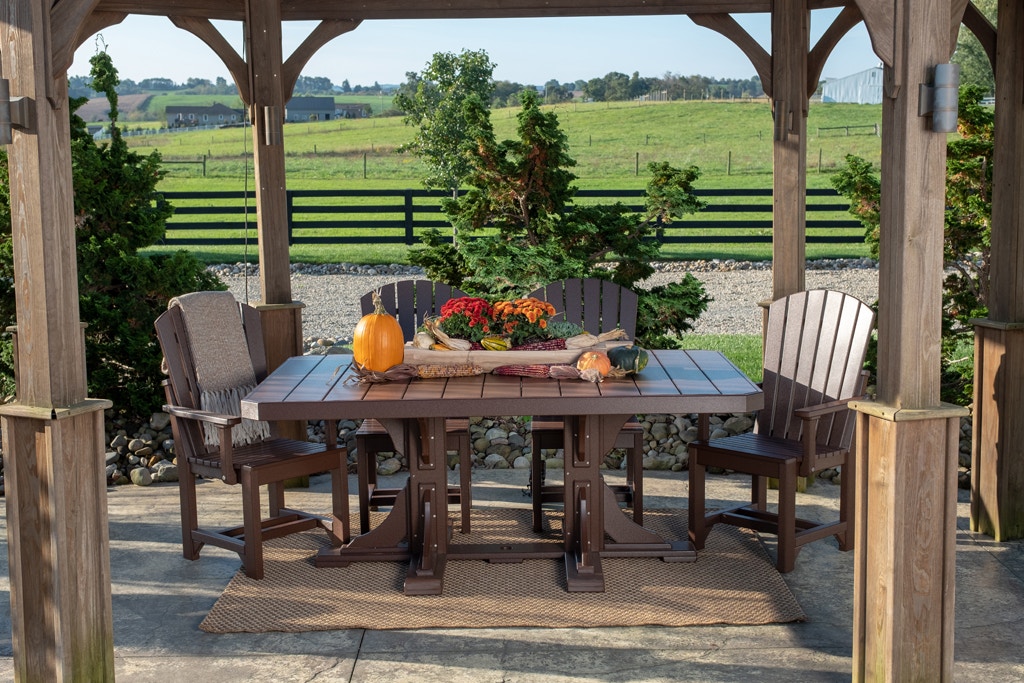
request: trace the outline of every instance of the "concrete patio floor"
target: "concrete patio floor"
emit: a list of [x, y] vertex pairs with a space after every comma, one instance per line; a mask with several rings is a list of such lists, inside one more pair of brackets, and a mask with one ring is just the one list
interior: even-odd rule
[[[654, 627], [584, 629], [542, 629], [538, 628], [381, 631], [352, 630], [304, 633], [208, 634], [198, 626], [240, 565], [236, 554], [208, 546], [199, 561], [189, 562], [181, 556], [177, 485], [129, 486], [108, 489], [111, 566], [117, 680], [122, 682], [385, 681], [504, 683], [535, 681], [748, 681], [792, 683], [851, 680], [853, 553], [841, 553], [832, 539], [809, 545], [798, 556], [797, 569], [784, 577], [808, 617], [807, 622], [764, 626]], [[1024, 651], [1019, 642], [1024, 628], [1024, 542], [997, 543], [968, 531], [968, 492], [960, 490], [957, 543], [955, 680], [959, 682], [1024, 680]], [[474, 505], [530, 505], [522, 491], [528, 477], [525, 471], [474, 471]], [[238, 489], [209, 481], [199, 487], [201, 520], [229, 524], [240, 520]], [[686, 507], [686, 473], [645, 473], [647, 507]], [[13, 680], [5, 515], [0, 550], [2, 606], [0, 617], [0, 680]], [[803, 516], [834, 515], [839, 487], [820, 482], [798, 498]], [[289, 504], [314, 510], [327, 509], [326, 477], [316, 477], [309, 489], [289, 491]], [[747, 491], [744, 477], [710, 477], [709, 500], [741, 500]], [[773, 537], [763, 537], [770, 554], [774, 555]]]

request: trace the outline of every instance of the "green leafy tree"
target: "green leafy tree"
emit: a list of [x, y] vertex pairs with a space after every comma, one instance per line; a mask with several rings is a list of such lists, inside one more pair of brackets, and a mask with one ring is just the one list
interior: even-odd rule
[[[979, 104], [986, 91], [981, 85], [961, 87], [958, 108], [958, 137], [951, 139], [947, 146], [946, 208], [944, 226], [944, 263], [946, 270], [943, 287], [943, 400], [961, 404], [970, 402], [973, 383], [973, 368], [965, 362], [959, 350], [969, 344], [973, 336], [972, 318], [985, 317], [988, 307], [991, 222], [991, 198], [994, 116], [992, 109]], [[866, 230], [866, 240], [874, 256], [879, 255], [880, 183], [869, 162], [851, 155], [847, 157], [847, 167], [832, 177], [833, 186], [850, 201], [850, 212], [861, 220]]]
[[492, 78], [494, 66], [486, 52], [463, 50], [460, 54], [448, 53], [435, 53], [431, 61], [421, 74], [407, 74], [410, 83], [400, 88], [394, 99], [394, 105], [405, 113], [405, 123], [419, 127], [413, 140], [398, 150], [413, 152], [425, 162], [429, 170], [424, 182], [427, 187], [456, 192], [469, 170], [461, 149], [469, 137], [468, 124], [463, 114], [464, 104], [469, 97], [477, 97], [483, 102], [490, 102], [494, 89]]
[[[574, 277], [600, 277], [637, 290], [636, 284], [654, 272], [651, 262], [657, 259], [660, 246], [653, 238], [657, 227], [703, 206], [692, 192], [692, 184], [700, 174], [695, 167], [680, 171], [667, 164], [650, 164], [652, 175], [645, 216], [638, 215], [620, 203], [608, 206], [570, 206], [576, 191], [567, 141], [554, 113], [540, 111], [537, 93], [529, 89], [520, 95], [522, 108], [518, 115], [518, 140], [496, 141], [488, 110], [480, 98], [469, 98], [464, 112], [473, 136], [462, 152], [471, 169], [467, 177], [468, 188], [463, 195], [445, 201], [444, 209], [460, 233], [470, 237], [455, 245], [442, 243], [437, 232], [425, 240], [427, 247], [413, 252], [409, 259], [425, 268], [429, 275], [483, 296], [520, 296], [547, 282]], [[705, 310], [709, 301], [700, 282], [688, 274], [682, 282], [646, 291], [639, 290], [644, 314], [638, 318], [638, 340], [653, 349], [678, 345], [672, 336], [691, 329], [690, 322]]]
[[[112, 399], [116, 411], [129, 418], [145, 418], [162, 403], [160, 353], [152, 325], [171, 297], [187, 291], [225, 288], [197, 259], [183, 251], [169, 256], [147, 257], [137, 251], [162, 239], [171, 208], [159, 200], [155, 185], [163, 176], [158, 152], [143, 156], [130, 151], [119, 133], [117, 102], [117, 73], [108, 55], [101, 51], [91, 58], [92, 87], [106, 96], [110, 105], [111, 143], [97, 147], [80, 116], [71, 115], [71, 147], [81, 320], [86, 323], [86, 359], [89, 395]], [[10, 221], [5, 162], [0, 220], [6, 231], [0, 237], [0, 326], [16, 323]], [[0, 372], [8, 394], [13, 385], [10, 340], [5, 338], [0, 353]], [[83, 99], [71, 103], [72, 112], [84, 103]]]

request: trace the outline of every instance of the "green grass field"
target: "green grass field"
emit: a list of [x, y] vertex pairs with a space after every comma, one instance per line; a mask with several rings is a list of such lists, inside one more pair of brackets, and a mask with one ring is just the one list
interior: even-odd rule
[[[623, 102], [564, 104], [545, 108], [554, 111], [569, 140], [579, 189], [642, 189], [647, 181], [646, 165], [653, 161], [667, 161], [678, 167], [696, 165], [702, 170], [696, 188], [772, 188], [772, 115], [767, 102], [688, 102], [640, 103]], [[285, 124], [285, 162], [289, 189], [401, 189], [422, 187], [424, 167], [414, 155], [396, 153], [397, 148], [411, 139], [415, 130], [396, 116]], [[159, 184], [162, 191], [239, 191], [253, 188], [252, 131], [248, 127], [132, 136], [128, 143], [138, 152], [159, 151], [166, 162], [205, 161], [201, 163], [167, 163], [168, 176]], [[880, 157], [880, 106], [812, 103], [809, 110], [807, 145], [808, 188], [829, 188], [831, 174], [843, 166], [846, 154], [855, 154], [878, 164]], [[407, 262], [407, 248], [399, 245], [344, 245], [336, 247], [293, 247], [292, 261]], [[661, 252], [665, 259], [727, 258], [763, 260], [771, 257], [770, 245], [667, 245]], [[809, 258], [866, 256], [867, 249], [860, 245], [808, 245]], [[492, 119], [499, 140], [515, 135], [517, 109], [494, 109]], [[199, 103], [200, 96], [158, 95], [150, 100], [150, 111], [161, 111], [170, 104]], [[237, 248], [211, 248], [198, 255], [207, 260], [230, 260], [241, 251]], [[205, 99], [235, 105], [212, 96]]]

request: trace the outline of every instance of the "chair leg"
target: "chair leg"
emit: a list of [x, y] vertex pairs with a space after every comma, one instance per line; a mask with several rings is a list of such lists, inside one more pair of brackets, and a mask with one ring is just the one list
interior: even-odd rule
[[688, 531], [691, 542], [696, 550], [703, 549], [709, 529], [706, 524], [705, 513], [706, 500], [705, 485], [705, 467], [698, 460], [695, 449], [691, 448], [689, 452], [688, 477], [689, 482], [688, 493]]
[[470, 451], [470, 441], [468, 433], [459, 433], [457, 446], [460, 459], [459, 469], [460, 489], [461, 532], [465, 534], [470, 533], [470, 522], [472, 503], [472, 457]]
[[262, 524], [260, 506], [260, 488], [250, 468], [243, 467], [241, 473], [241, 483], [243, 502], [243, 528], [244, 538], [243, 563], [245, 573], [250, 578], [258, 580], [263, 578]]
[[794, 570], [797, 550], [795, 542], [796, 526], [796, 511], [797, 459], [788, 459], [781, 467], [779, 472], [778, 519], [778, 543], [777, 566], [778, 572], [785, 573]]
[[544, 485], [545, 463], [541, 455], [540, 449], [534, 443], [530, 476], [530, 480], [533, 526], [533, 531], [539, 533], [543, 531], [543, 520], [542, 503], [543, 499], [542, 490]]
[[179, 478], [179, 485], [180, 507], [182, 526], [182, 539], [183, 555], [186, 559], [193, 560], [199, 559], [199, 553], [204, 543], [193, 540], [193, 532], [198, 529], [198, 521], [196, 489], [196, 479], [186, 459], [182, 458], [184, 465]]
[[269, 509], [269, 518], [275, 518], [281, 515], [281, 510], [285, 508], [284, 491], [284, 486], [283, 482], [270, 482], [268, 485]]
[[767, 509], [767, 498], [768, 478], [756, 475], [751, 475], [751, 507], [763, 512]]
[[627, 477], [632, 493], [633, 522], [642, 526], [643, 522], [643, 442], [642, 433], [638, 432], [634, 435], [634, 445], [627, 453]]

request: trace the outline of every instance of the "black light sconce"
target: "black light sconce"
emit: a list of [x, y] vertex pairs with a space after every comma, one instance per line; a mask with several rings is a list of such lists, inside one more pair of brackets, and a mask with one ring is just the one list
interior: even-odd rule
[[957, 131], [958, 119], [959, 65], [950, 63], [936, 65], [934, 69], [934, 85], [920, 84], [919, 89], [919, 116], [931, 116], [931, 128], [934, 132], [945, 133], [951, 133]]

